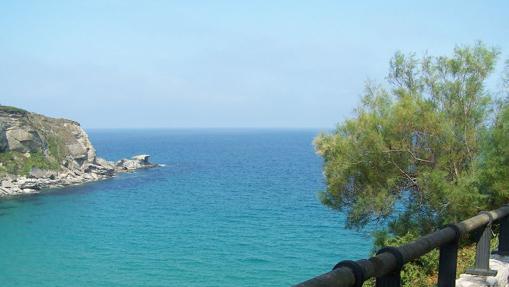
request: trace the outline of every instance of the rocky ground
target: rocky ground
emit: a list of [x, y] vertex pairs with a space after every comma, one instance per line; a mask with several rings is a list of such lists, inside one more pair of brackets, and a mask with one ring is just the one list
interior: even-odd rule
[[128, 159], [123, 159], [116, 162], [107, 161], [101, 158], [96, 158], [95, 163], [90, 163], [85, 165], [79, 169], [67, 169], [57, 172], [38, 169], [34, 168], [28, 176], [20, 176], [10, 175], [6, 176], [1, 180], [0, 189], [0, 197], [24, 194], [37, 193], [45, 189], [61, 187], [80, 184], [110, 178], [120, 173], [133, 171], [138, 169], [155, 167], [159, 165], [149, 162], [149, 155], [138, 155]]
[[96, 152], [86, 133], [78, 123], [72, 120], [49, 117], [13, 107], [0, 106], [0, 196], [6, 196], [38, 192], [44, 189], [72, 185], [109, 178], [119, 173], [158, 166], [149, 162], [149, 155], [140, 155], [114, 162], [108, 161], [96, 156]]

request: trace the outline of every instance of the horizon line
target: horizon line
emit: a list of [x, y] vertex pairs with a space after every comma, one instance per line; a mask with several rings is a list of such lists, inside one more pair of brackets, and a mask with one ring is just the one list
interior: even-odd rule
[[83, 129], [88, 130], [331, 130], [335, 127], [258, 127], [254, 126], [236, 127], [230, 127], [226, 126], [222, 127], [205, 127], [207, 126], [201, 127], [197, 126], [185, 127], [86, 127], [82, 126]]

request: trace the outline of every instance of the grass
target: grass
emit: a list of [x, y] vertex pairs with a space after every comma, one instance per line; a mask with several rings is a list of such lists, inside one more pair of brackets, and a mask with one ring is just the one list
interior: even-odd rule
[[27, 112], [26, 110], [11, 106], [6, 106], [0, 105], [0, 111], [13, 112]]
[[56, 137], [52, 136], [48, 136], [47, 139], [49, 153], [50, 153], [52, 157], [54, 157], [57, 162], [62, 162], [63, 159], [64, 161], [65, 155], [65, 144], [60, 140]]
[[37, 168], [45, 170], [59, 170], [60, 167], [57, 160], [50, 158], [46, 157], [43, 153], [39, 152], [33, 152], [25, 154], [18, 152], [9, 151], [7, 152], [0, 153], [0, 174], [28, 175], [33, 168]]

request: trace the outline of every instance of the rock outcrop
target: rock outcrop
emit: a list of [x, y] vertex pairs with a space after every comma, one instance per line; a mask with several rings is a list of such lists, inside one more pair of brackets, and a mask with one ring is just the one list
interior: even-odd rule
[[509, 286], [509, 256], [501, 256], [496, 254], [492, 254], [489, 262], [489, 266], [491, 270], [497, 271], [497, 274], [493, 276], [484, 276], [465, 274], [461, 274], [457, 280], [456, 278], [456, 287], [483, 287], [487, 286], [496, 287], [505, 287]]
[[150, 163], [149, 158], [151, 157], [148, 155], [136, 155], [138, 156], [134, 156], [130, 159], [124, 159], [120, 160], [115, 163], [115, 168], [117, 169], [129, 171], [138, 169], [145, 168], [155, 167], [157, 165]]
[[86, 133], [77, 122], [65, 119], [58, 119], [52, 118], [11, 107], [0, 106], [0, 196], [38, 192], [43, 189], [78, 184], [112, 177], [118, 173], [131, 171], [142, 168], [148, 168], [158, 166], [149, 162], [149, 155], [141, 155], [135, 156], [130, 159], [123, 159], [116, 162], [111, 162], [96, 156], [96, 152]]

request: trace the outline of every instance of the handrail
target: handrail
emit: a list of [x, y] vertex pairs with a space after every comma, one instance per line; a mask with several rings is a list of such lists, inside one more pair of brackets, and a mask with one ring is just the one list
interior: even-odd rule
[[460, 238], [474, 231], [480, 231], [477, 239], [476, 260], [474, 268], [468, 269], [467, 273], [478, 275], [493, 275], [497, 272], [489, 269], [489, 245], [492, 233], [491, 227], [494, 222], [500, 223], [499, 245], [497, 253], [503, 255], [509, 255], [509, 204], [495, 210], [482, 212], [480, 214], [455, 224], [451, 224], [439, 230], [397, 247], [387, 247], [382, 249], [373, 257], [356, 261], [343, 261], [337, 264], [331, 271], [293, 286], [296, 287], [353, 287], [362, 286], [363, 282], [371, 278], [376, 278], [377, 286], [401, 286], [400, 271], [405, 264], [420, 257], [437, 248], [440, 248], [438, 286], [455, 286], [457, 256]]

